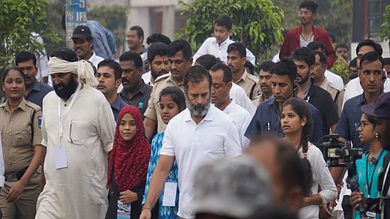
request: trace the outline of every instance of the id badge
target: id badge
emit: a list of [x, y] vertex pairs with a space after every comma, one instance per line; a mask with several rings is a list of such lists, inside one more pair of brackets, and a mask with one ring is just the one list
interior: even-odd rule
[[55, 161], [56, 169], [68, 168], [66, 167], [68, 167], [67, 163], [67, 159], [65, 147], [55, 147]]
[[118, 199], [117, 208], [117, 219], [130, 219], [131, 215], [131, 204], [125, 204], [119, 200]]
[[175, 206], [176, 202], [177, 187], [177, 183], [175, 182], [166, 182], [164, 188], [163, 198], [162, 205], [170, 207]]
[[366, 214], [367, 218], [371, 218], [375, 219], [376, 217], [376, 213], [374, 212], [367, 211]]

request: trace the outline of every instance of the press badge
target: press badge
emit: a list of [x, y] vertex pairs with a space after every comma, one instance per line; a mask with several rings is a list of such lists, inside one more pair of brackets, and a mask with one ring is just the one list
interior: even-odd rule
[[367, 218], [374, 218], [375, 219], [376, 217], [376, 213], [374, 212], [367, 211], [366, 214]]
[[177, 183], [175, 182], [166, 182], [164, 188], [163, 198], [162, 205], [165, 206], [172, 207], [170, 206], [175, 206], [176, 202], [177, 187]]
[[56, 169], [68, 168], [67, 167], [67, 159], [65, 147], [56, 147], [54, 148], [55, 156], [55, 161]]

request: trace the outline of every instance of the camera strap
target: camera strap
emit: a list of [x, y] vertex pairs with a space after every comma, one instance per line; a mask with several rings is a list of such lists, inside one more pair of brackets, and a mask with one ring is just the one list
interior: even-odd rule
[[367, 154], [366, 165], [366, 182], [368, 193], [368, 198], [371, 198], [371, 194], [372, 184], [374, 179], [374, 175], [380, 159], [382, 155], [384, 150], [382, 148], [381, 151], [375, 163], [372, 164], [374, 164], [374, 168], [371, 174], [371, 179], [369, 179], [369, 171], [368, 171], [370, 164], [369, 154]]

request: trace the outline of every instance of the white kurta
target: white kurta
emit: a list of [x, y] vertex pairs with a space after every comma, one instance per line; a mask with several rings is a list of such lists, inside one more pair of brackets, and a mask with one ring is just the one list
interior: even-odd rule
[[[42, 114], [43, 118], [42, 133], [43, 137], [42, 144], [47, 147], [47, 152], [45, 160], [44, 171], [46, 179], [46, 184], [38, 199], [36, 219], [66, 219], [70, 218], [75, 219], [103, 219], [107, 210], [107, 196], [108, 192], [106, 188], [108, 155], [111, 150], [115, 128], [114, 118], [109, 104], [101, 92], [91, 87], [84, 85], [71, 108], [68, 114], [63, 117], [63, 122], [60, 118], [58, 108], [60, 106], [60, 113], [65, 112], [65, 106], [69, 107], [72, 97], [66, 102], [60, 100], [54, 91], [50, 92], [43, 100], [44, 110]], [[66, 149], [67, 164], [67, 168], [56, 169], [55, 152], [57, 147], [62, 147]], [[63, 129], [63, 136], [60, 138], [60, 125]]]

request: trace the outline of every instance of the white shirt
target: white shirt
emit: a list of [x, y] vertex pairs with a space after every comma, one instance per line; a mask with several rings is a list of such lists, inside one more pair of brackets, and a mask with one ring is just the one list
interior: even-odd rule
[[246, 149], [249, 145], [250, 142], [248, 138], [244, 135], [247, 128], [248, 128], [249, 124], [251, 121], [252, 117], [247, 110], [237, 104], [232, 100], [231, 103], [222, 111], [225, 113], [231, 118], [232, 118], [238, 129], [240, 137], [242, 149]]
[[337, 86], [337, 87], [344, 88], [344, 83], [342, 77], [328, 70], [325, 71], [325, 76], [329, 82]]
[[224, 113], [212, 105], [210, 105], [210, 109], [202, 121], [198, 125], [194, 122], [188, 109], [186, 109], [171, 119], [165, 131], [162, 148], [159, 154], [175, 157], [178, 167], [179, 174], [178, 177], [178, 184], [180, 192], [179, 197], [179, 207], [178, 216], [185, 218], [193, 218], [195, 213], [191, 211], [191, 203], [194, 195], [193, 190], [194, 186], [193, 181], [193, 177], [200, 166], [213, 161], [227, 156], [232, 157], [239, 156], [242, 152], [238, 130], [232, 119]]
[[[321, 151], [314, 145], [309, 142], [307, 156], [307, 158], [310, 164], [313, 177], [313, 183], [311, 189], [311, 195], [317, 194], [321, 194], [320, 195], [324, 204], [334, 200], [337, 196], [337, 189], [329, 170], [324, 159]], [[318, 218], [319, 212], [319, 205], [311, 205], [300, 209], [299, 214], [299, 219], [307, 219]], [[299, 152], [303, 159], [302, 147]], [[321, 190], [322, 191], [318, 192], [318, 187], [321, 186]]]
[[248, 111], [252, 117], [255, 113], [256, 109], [256, 107], [252, 101], [250, 100], [245, 91], [242, 87], [234, 83], [232, 83], [232, 86], [230, 91], [230, 95], [231, 99], [233, 99], [235, 103], [239, 105]]
[[96, 55], [94, 51], [91, 57], [90, 57], [88, 61], [92, 62], [96, 68], [96, 69], [98, 68], [98, 64], [105, 59], [101, 57]]
[[153, 86], [153, 83], [151, 81], [151, 71], [149, 71], [147, 72], [143, 74], [142, 73], [142, 78], [145, 83], [151, 86]]
[[[195, 64], [196, 59], [203, 55], [208, 54], [214, 55], [217, 59], [218, 58], [226, 64], [227, 62], [227, 51], [228, 47], [230, 44], [236, 42], [228, 38], [223, 42], [219, 45], [215, 37], [210, 37], [206, 39], [198, 50], [193, 57], [194, 62]], [[246, 50], [246, 60], [250, 61], [255, 67], [255, 57], [251, 51], [247, 49]]]
[[[38, 199], [36, 218], [89, 218], [104, 219], [108, 207], [107, 198], [108, 192], [106, 188], [107, 177], [108, 154], [111, 150], [114, 137], [115, 127], [114, 117], [109, 104], [103, 94], [99, 91], [85, 84], [79, 93], [72, 106], [71, 101], [73, 95], [66, 103], [58, 97], [54, 91], [47, 94], [43, 100], [44, 111], [42, 113], [42, 145], [47, 147], [47, 152], [44, 166], [45, 170], [46, 184]], [[66, 154], [67, 168], [56, 169], [56, 152], [60, 148], [64, 148]], [[66, 114], [61, 122], [59, 114], [59, 106], [61, 115], [65, 114], [65, 104], [71, 107], [69, 113]], [[60, 137], [60, 127], [62, 127], [62, 137]]]
[[[363, 93], [363, 90], [360, 83], [360, 78], [358, 77], [353, 79], [348, 82], [345, 88], [343, 105], [344, 105], [346, 101]], [[384, 84], [384, 92], [390, 92], [390, 79], [388, 78], [386, 78], [386, 80]]]

